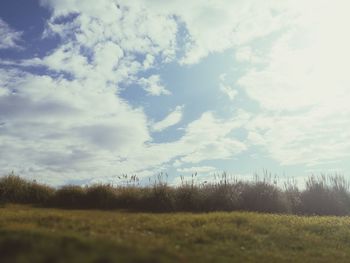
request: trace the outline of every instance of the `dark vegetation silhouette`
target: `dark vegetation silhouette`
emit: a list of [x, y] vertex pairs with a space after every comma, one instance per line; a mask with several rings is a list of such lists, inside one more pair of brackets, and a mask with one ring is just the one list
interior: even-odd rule
[[196, 183], [196, 173], [189, 182], [182, 177], [180, 186], [169, 186], [160, 175], [156, 181], [147, 186], [140, 186], [138, 178], [134, 177], [123, 176], [128, 182], [121, 186], [104, 185], [100, 184], [89, 186], [82, 186], [68, 185], [57, 189], [46, 185], [26, 180], [12, 173], [0, 178], [0, 200], [2, 204], [8, 203], [31, 204], [39, 206], [75, 209], [126, 209], [134, 211], [155, 212], [178, 212], [182, 211], [191, 212], [234, 211], [251, 211], [271, 213], [284, 213], [310, 215], [350, 215], [350, 201], [349, 182], [343, 177], [338, 175], [328, 176], [324, 175], [318, 176], [312, 176], [307, 179], [303, 189], [299, 189], [296, 182], [292, 180], [285, 182], [281, 188], [272, 177], [265, 175], [261, 180], [258, 176], [252, 181], [243, 181], [231, 178], [225, 173], [220, 176], [218, 181], [214, 183]]

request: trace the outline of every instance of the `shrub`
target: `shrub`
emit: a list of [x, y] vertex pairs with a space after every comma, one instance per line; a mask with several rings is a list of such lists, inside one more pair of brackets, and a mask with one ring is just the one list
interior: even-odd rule
[[51, 205], [64, 208], [86, 208], [86, 193], [85, 189], [79, 186], [69, 185], [61, 188], [56, 191], [51, 201]]
[[146, 194], [147, 188], [144, 188], [132, 186], [128, 186], [126, 187], [117, 187], [115, 191], [116, 194], [115, 199], [115, 206], [118, 208], [136, 210], [143, 210], [142, 200], [144, 199]]
[[202, 204], [202, 192], [200, 188], [201, 187], [194, 186], [190, 184], [183, 184], [175, 189], [174, 192], [174, 209], [178, 211], [200, 211]]
[[300, 191], [295, 181], [287, 181], [282, 189], [277, 186], [277, 182], [272, 183], [270, 175], [261, 180], [257, 179], [253, 182], [246, 182], [229, 180], [226, 174], [221, 175], [219, 183], [195, 183], [195, 174], [190, 183], [183, 182], [179, 187], [170, 187], [160, 178], [153, 186], [143, 187], [137, 186], [133, 183], [125, 186], [114, 187], [110, 185], [95, 185], [88, 187], [83, 187], [70, 185], [57, 189], [21, 178], [13, 174], [0, 178], [0, 203], [27, 203], [65, 208], [128, 209], [138, 211], [163, 212], [180, 211], [206, 212], [213, 211], [223, 211], [246, 210], [250, 211], [303, 214], [330, 215], [350, 215], [350, 202], [349, 183], [341, 175], [312, 177], [307, 180], [305, 189]]
[[350, 198], [348, 190], [348, 184], [343, 177], [337, 176], [323, 176], [317, 177], [311, 177], [307, 180], [306, 184], [306, 188], [301, 194], [302, 212], [306, 214], [329, 215], [344, 215], [349, 214], [350, 204]]
[[3, 203], [29, 203], [36, 204], [48, 202], [48, 201], [52, 196], [54, 192], [54, 189], [45, 185], [39, 184], [35, 182], [31, 182], [21, 178], [13, 174], [13, 173], [0, 179], [0, 201]]
[[54, 189], [48, 186], [36, 183], [37, 182], [32, 182], [34, 183], [30, 183], [28, 188], [27, 191], [28, 191], [27, 196], [27, 202], [33, 204], [47, 204], [51, 199], [54, 195], [55, 191]]
[[288, 181], [284, 183], [284, 195], [287, 201], [288, 208], [288, 212], [295, 214], [299, 214], [302, 212], [301, 203], [301, 193], [298, 188], [297, 186], [297, 182], [294, 180], [288, 180]]
[[217, 184], [210, 184], [203, 186], [202, 191], [203, 192], [202, 199], [203, 197], [202, 207], [204, 211], [231, 211], [239, 209], [239, 195], [240, 197], [242, 183], [237, 183], [223, 184], [219, 183]]
[[1, 202], [12, 202], [21, 203], [26, 202], [26, 198], [28, 185], [28, 182], [18, 176], [13, 175], [15, 174], [11, 174], [0, 179], [0, 198]]
[[240, 209], [244, 210], [253, 211], [273, 213], [273, 212], [277, 213], [281, 213], [288, 212], [288, 206], [287, 201], [280, 190], [276, 186], [264, 181], [261, 182], [247, 183], [242, 188], [240, 199]]
[[87, 188], [86, 191], [85, 201], [86, 207], [91, 208], [111, 209], [117, 207], [116, 198], [116, 189], [109, 185], [94, 185]]
[[145, 191], [140, 204], [144, 209], [145, 210], [155, 212], [167, 212], [174, 211], [175, 209], [175, 192], [174, 188], [172, 188], [163, 183], [159, 183], [157, 184]]

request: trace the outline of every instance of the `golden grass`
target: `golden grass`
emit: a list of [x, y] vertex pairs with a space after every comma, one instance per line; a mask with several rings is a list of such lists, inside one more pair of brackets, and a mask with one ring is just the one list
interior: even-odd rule
[[290, 215], [262, 214], [246, 212], [221, 212], [196, 214], [188, 213], [155, 214], [147, 213], [133, 213], [122, 211], [68, 210], [34, 208], [29, 206], [7, 205], [0, 209], [0, 262], [347, 262], [350, 255], [350, 217], [302, 217]]

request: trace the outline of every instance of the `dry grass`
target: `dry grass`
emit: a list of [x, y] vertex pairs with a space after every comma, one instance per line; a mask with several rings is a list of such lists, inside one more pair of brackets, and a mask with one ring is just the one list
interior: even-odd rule
[[118, 211], [84, 210], [70, 210], [35, 208], [28, 206], [8, 205], [0, 209], [0, 262], [8, 263], [45, 262], [153, 262], [297, 262], [348, 262], [350, 254], [350, 219], [346, 217], [306, 217], [246, 212], [184, 213], [134, 213]]

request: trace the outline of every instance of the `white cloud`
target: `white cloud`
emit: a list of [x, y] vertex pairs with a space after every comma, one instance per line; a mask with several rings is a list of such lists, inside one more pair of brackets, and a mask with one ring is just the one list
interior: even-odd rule
[[[100, 42], [112, 41], [119, 44], [125, 53], [132, 52], [143, 54], [158, 55], [165, 60], [171, 60], [175, 56], [176, 42], [177, 24], [175, 20], [168, 16], [153, 12], [153, 10], [142, 8], [141, 5], [133, 5], [128, 1], [117, 3], [113, 0], [104, 0], [97, 3], [91, 0], [82, 1], [67, 1], [41, 0], [42, 4], [53, 9], [53, 16], [48, 26], [48, 30], [58, 34], [65, 38], [73, 32], [77, 42], [86, 47], [92, 48]], [[57, 18], [71, 14], [72, 13], [80, 13], [74, 20], [64, 24], [56, 22]], [[73, 30], [76, 28], [80, 30]]]
[[[50, 74], [41, 76], [13, 70], [1, 70], [0, 75], [0, 166], [3, 171], [15, 169], [21, 173], [40, 176], [48, 182], [59, 183], [71, 178], [86, 180], [93, 178], [103, 178], [112, 173], [134, 173], [146, 174], [170, 164], [180, 170], [195, 164], [194, 168], [207, 167], [199, 163], [209, 160], [234, 158], [252, 145], [262, 145], [271, 157], [283, 164], [301, 163], [310, 165], [339, 158], [347, 158], [350, 151], [349, 138], [350, 122], [348, 69], [350, 58], [348, 49], [350, 42], [346, 33], [349, 20], [346, 11], [350, 5], [345, 0], [329, 1], [282, 1], [277, 0], [217, 1], [149, 1], [131, 0], [115, 1], [41, 0], [42, 5], [52, 8], [52, 18], [48, 21], [45, 36], [58, 35], [62, 43], [43, 58], [22, 61], [20, 66], [44, 66]], [[248, 114], [240, 112], [232, 118], [221, 118], [210, 112], [204, 112], [200, 118], [191, 122], [184, 129], [184, 135], [176, 141], [158, 144], [152, 142], [149, 128], [160, 132], [182, 120], [183, 109], [178, 107], [164, 119], [150, 127], [148, 118], [141, 108], [133, 107], [119, 97], [121, 83], [138, 83], [149, 95], [170, 95], [156, 72], [146, 79], [142, 73], [164, 63], [175, 61], [184, 64], [193, 64], [212, 53], [234, 48], [236, 60], [245, 64], [246, 70], [236, 84], [221, 81], [221, 89], [232, 101], [238, 96], [236, 86], [241, 86], [248, 96], [260, 105], [261, 112]], [[0, 20], [0, 48], [16, 47], [21, 35]], [[246, 142], [235, 138], [232, 132], [243, 127], [248, 133]], [[178, 46], [178, 38], [184, 40], [184, 46]], [[185, 27], [184, 32], [178, 30], [180, 24]]]
[[86, 76], [87, 72], [92, 71], [92, 65], [89, 65], [87, 58], [80, 54], [79, 47], [71, 44], [67, 44], [59, 47], [41, 61], [39, 59], [35, 59], [32, 61], [33, 65], [38, 64], [45, 65], [50, 69], [59, 72], [63, 72], [67, 74], [72, 74], [74, 78], [83, 78]]
[[[204, 113], [201, 118], [189, 124], [183, 137], [174, 142], [158, 144], [153, 143], [149, 134], [147, 118], [142, 109], [132, 107], [118, 96], [119, 84], [123, 82], [135, 82], [144, 84], [144, 88], [152, 95], [171, 94], [162, 86], [160, 75], [152, 75], [148, 78], [139, 78], [137, 74], [153, 66], [157, 63], [167, 62], [173, 59], [176, 51], [177, 23], [173, 16], [149, 9], [146, 9], [126, 3], [119, 6], [113, 1], [94, 2], [66, 1], [42, 1], [53, 7], [53, 16], [50, 20], [45, 35], [58, 34], [61, 38], [62, 44], [44, 58], [23, 61], [22, 66], [45, 66], [51, 72], [55, 72], [57, 77], [39, 76], [17, 72], [8, 80], [4, 81], [1, 94], [2, 106], [7, 108], [2, 111], [1, 120], [6, 124], [1, 126], [1, 145], [2, 151], [1, 166], [3, 171], [14, 169], [20, 173], [40, 177], [47, 182], [58, 184], [73, 178], [77, 180], [91, 180], [91, 178], [104, 178], [109, 174], [131, 173], [138, 172], [143, 175], [147, 171], [156, 170], [165, 164], [177, 159], [183, 164], [200, 162], [205, 160], [229, 158], [245, 150], [244, 144], [228, 135], [238, 124], [233, 120], [229, 124], [226, 120], [216, 119], [212, 113]], [[182, 108], [176, 108], [174, 112], [155, 126], [157, 130], [162, 130], [178, 122], [182, 116]], [[145, 57], [143, 62], [137, 61], [136, 56]], [[66, 16], [73, 12], [79, 13], [72, 17]], [[12, 95], [11, 90], [17, 90]]]
[[150, 139], [147, 128], [147, 119], [143, 112], [131, 107], [114, 95], [113, 91], [101, 93], [96, 92], [93, 88], [76, 81], [56, 80], [46, 77], [27, 75], [11, 85], [4, 88], [9, 90], [16, 89], [16, 93], [8, 93], [0, 96], [0, 119], [5, 124], [1, 126], [1, 142], [2, 156], [1, 160], [2, 168], [11, 167], [20, 172], [24, 169], [33, 169], [33, 173], [40, 169], [46, 171], [77, 172], [76, 177], [87, 176], [94, 176], [94, 172], [88, 175], [89, 171], [102, 168], [111, 169], [120, 158], [139, 148], [143, 147], [144, 143]]
[[350, 138], [348, 130], [350, 130], [349, 114], [337, 117], [336, 115], [318, 112], [318, 109], [310, 112], [304, 112], [301, 114], [286, 115], [280, 114], [272, 116], [268, 114], [258, 116], [252, 119], [247, 127], [250, 132], [249, 139], [252, 143], [264, 146], [267, 150], [270, 156], [284, 165], [304, 164], [310, 166], [319, 165], [331, 161], [341, 160], [349, 157], [350, 143], [348, 143]]
[[150, 68], [154, 65], [155, 61], [155, 57], [153, 55], [147, 54], [144, 61], [143, 62], [143, 66], [145, 70], [146, 70]]
[[230, 134], [232, 131], [242, 126], [242, 120], [237, 119], [227, 120], [216, 119], [212, 113], [206, 112], [201, 117], [201, 118], [189, 124], [186, 129], [186, 133], [181, 140], [184, 144], [184, 148], [187, 148], [188, 153], [179, 160], [184, 163], [198, 163], [206, 160], [225, 159], [231, 158], [246, 150], [245, 144], [237, 139], [233, 138]]
[[161, 81], [161, 79], [159, 75], [151, 75], [151, 76], [147, 78], [143, 78], [139, 79], [138, 83], [148, 94], [149, 95], [156, 96], [165, 95], [169, 95], [172, 93], [164, 87]]
[[156, 132], [160, 132], [168, 128], [177, 124], [182, 120], [183, 114], [183, 106], [177, 106], [174, 111], [173, 111], [169, 114], [162, 120], [153, 124], [152, 126], [152, 130]]
[[[195, 0], [190, 3], [179, 0], [171, 3], [155, 0], [145, 2], [138, 0], [119, 1], [117, 5], [114, 0], [104, 0], [96, 6], [95, 2], [88, 0], [83, 2], [75, 1], [67, 1], [41, 0], [42, 4], [53, 9], [54, 15], [49, 24], [49, 29], [63, 36], [71, 35], [72, 29], [78, 27], [82, 32], [75, 35], [79, 42], [90, 47], [101, 41], [107, 40], [118, 41], [124, 51], [147, 53], [151, 56], [160, 52], [165, 62], [174, 59], [177, 48], [176, 41], [178, 22], [186, 27], [187, 35], [180, 36], [185, 40], [184, 50], [186, 54], [180, 59], [181, 63], [190, 64], [199, 62], [201, 58], [206, 57], [209, 53], [221, 52], [234, 47], [240, 49], [240, 46], [248, 44], [252, 41], [278, 31], [290, 22], [290, 14], [286, 13], [287, 2], [282, 4], [279, 0], [258, 1], [254, 0], [240, 1], [234, 1], [226, 0], [218, 2], [206, 2]], [[75, 20], [62, 28], [60, 24], [54, 22], [56, 18], [74, 12], [80, 14]], [[144, 63], [147, 69], [149, 61]]]
[[235, 100], [236, 97], [238, 93], [238, 91], [230, 85], [226, 83], [226, 74], [222, 74], [220, 77], [220, 89], [224, 94], [228, 96], [228, 97], [231, 101]]
[[254, 53], [253, 49], [249, 46], [241, 46], [243, 47], [238, 47], [235, 51], [235, 59], [239, 62], [246, 62], [254, 64], [264, 63], [263, 62], [260, 57], [256, 54]]
[[4, 21], [0, 18], [0, 50], [3, 49], [9, 49], [13, 48], [17, 49], [21, 46], [17, 43], [21, 41], [22, 32], [19, 32], [14, 30]]
[[[289, 17], [284, 13], [287, 1], [282, 3], [277, 0], [270, 0], [262, 2], [257, 0], [237, 1], [226, 0], [218, 2], [205, 2], [198, 0], [187, 2], [183, 0], [172, 1], [172, 3], [156, 0], [147, 1], [135, 0], [125, 0], [117, 2], [112, 0], [101, 0], [98, 5], [93, 0], [87, 0], [83, 2], [75, 0], [71, 1], [66, 0], [58, 2], [53, 0], [41, 0], [42, 5], [51, 7], [54, 15], [48, 29], [65, 36], [69, 35], [74, 28], [79, 27], [83, 31], [76, 35], [79, 42], [89, 46], [95, 45], [96, 43], [107, 39], [120, 40], [123, 50], [138, 52], [150, 51], [151, 55], [161, 52], [165, 62], [175, 58], [177, 25], [178, 22], [184, 24], [188, 33], [185, 45], [185, 56], [180, 60], [185, 64], [191, 64], [199, 62], [204, 57], [211, 53], [223, 51], [230, 48], [246, 44], [257, 38], [263, 37], [282, 28], [288, 22]], [[73, 22], [63, 28], [54, 20], [70, 13], [81, 13]], [[96, 39], [96, 35], [101, 36]], [[148, 36], [143, 38], [139, 36]]]
[[294, 23], [270, 43], [270, 47], [265, 53], [261, 53], [259, 59], [265, 61], [263, 66], [257, 67], [252, 63], [250, 69], [240, 79], [238, 83], [244, 88], [249, 97], [260, 104], [262, 113], [257, 114], [248, 127], [250, 142], [263, 145], [271, 157], [286, 165], [303, 164], [312, 166], [342, 160], [349, 157], [350, 147], [350, 120], [349, 94], [350, 80], [347, 70], [350, 66], [350, 53], [348, 48], [350, 41], [346, 26], [350, 21], [346, 11], [349, 7], [349, 2], [338, 0], [334, 2], [322, 1], [297, 1], [289, 6], [296, 14]]
[[[168, 61], [174, 57], [177, 26], [173, 18], [149, 13], [145, 10], [120, 6], [114, 1], [104, 1], [97, 3], [93, 1], [42, 1], [42, 4], [52, 7], [53, 15], [43, 36], [48, 37], [53, 34], [59, 34], [62, 44], [45, 57], [32, 59], [12, 64], [27, 67], [44, 66], [50, 71], [50, 75], [34, 75], [20, 71], [2, 70], [0, 79], [1, 123], [1, 170], [7, 172], [14, 169], [23, 175], [40, 177], [47, 182], [58, 184], [70, 179], [83, 180], [105, 176], [112, 173], [128, 173], [151, 168], [170, 160], [163, 159], [148, 163], [144, 163], [144, 156], [147, 149], [147, 142], [151, 140], [148, 128], [148, 120], [142, 109], [131, 106], [118, 96], [119, 83], [137, 81], [137, 73], [153, 66], [157, 57], [157, 62]], [[170, 94], [161, 84], [159, 76], [155, 75], [146, 80], [145, 89], [153, 95]], [[146, 58], [141, 64], [135, 57], [142, 54]], [[68, 16], [73, 13], [77, 15]]]
[[212, 173], [216, 171], [217, 169], [215, 167], [209, 166], [195, 166], [193, 167], [177, 169], [178, 172], [181, 173], [190, 173], [192, 174], [197, 173], [201, 174], [202, 173]]
[[119, 164], [121, 168], [125, 168], [129, 165], [136, 171], [141, 171], [148, 170], [152, 168], [156, 170], [166, 163], [173, 163], [176, 168], [181, 169], [182, 165], [197, 163], [208, 160], [227, 159], [238, 155], [246, 150], [246, 145], [230, 135], [232, 131], [241, 127], [247, 122], [247, 116], [242, 114], [238, 117], [228, 120], [216, 118], [211, 112], [204, 112], [200, 118], [190, 123], [184, 130], [184, 135], [179, 139], [175, 141], [166, 143], [149, 143], [142, 149], [133, 152], [132, 157], [128, 162]]
[[275, 0], [261, 1], [252, 0], [242, 1], [235, 1], [225, 0], [217, 2], [213, 1], [208, 1], [204, 2], [199, 0], [191, 1], [190, 3], [183, 0], [173, 1], [170, 3], [157, 0], [148, 1], [147, 5], [141, 1], [135, 0], [130, 2], [137, 6], [143, 5], [147, 8], [171, 15], [176, 15], [185, 24], [188, 34], [185, 49], [185, 55], [180, 62], [187, 64], [199, 63], [200, 59], [211, 53], [217, 52], [221, 52], [236, 46], [246, 44], [257, 38], [265, 36], [280, 29], [285, 23], [286, 17], [283, 13], [285, 4]]

